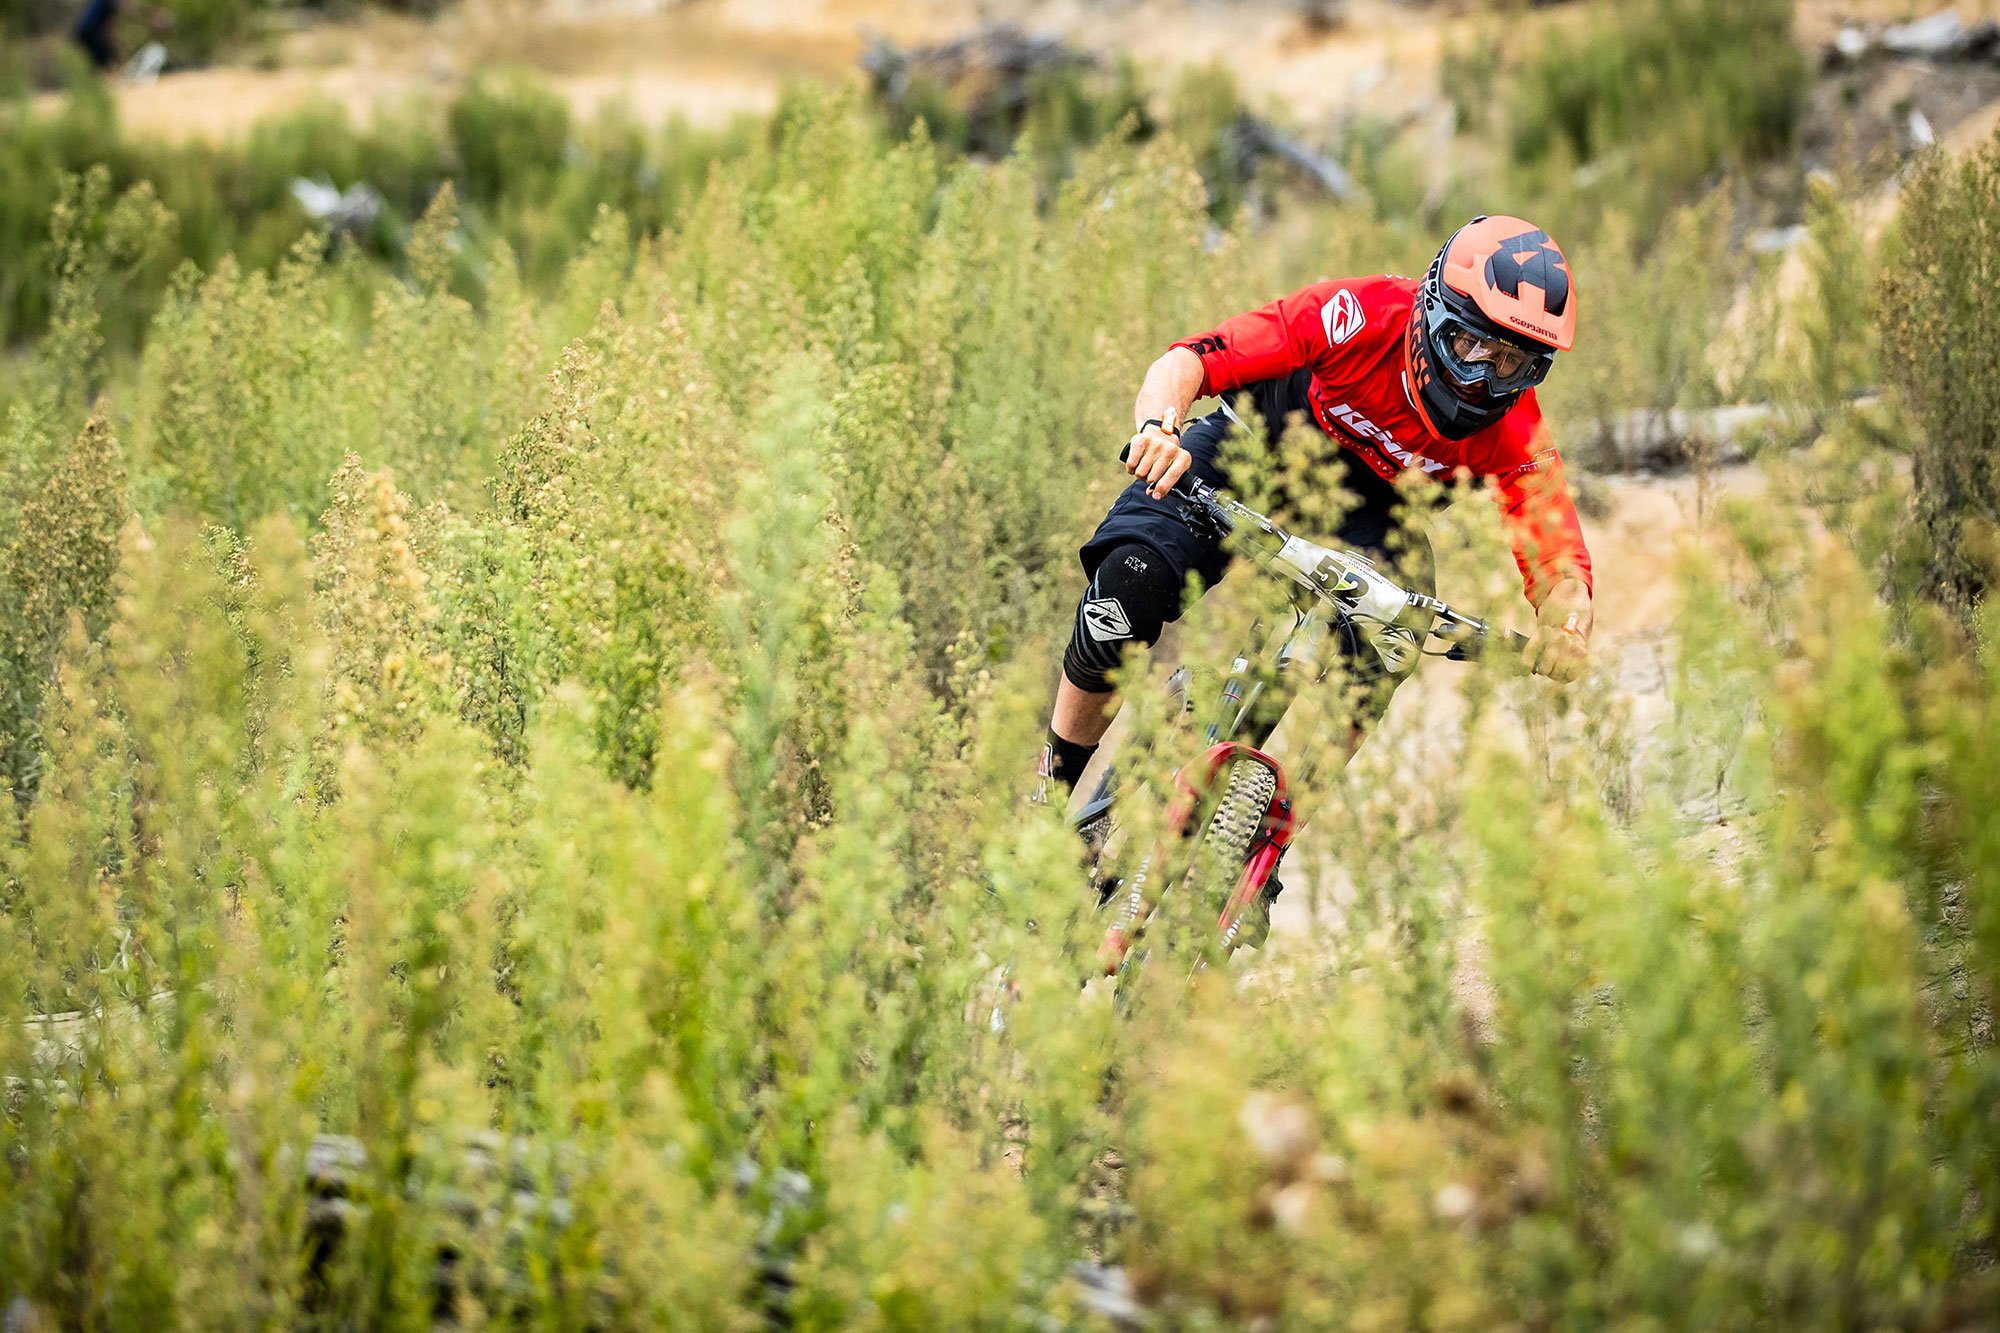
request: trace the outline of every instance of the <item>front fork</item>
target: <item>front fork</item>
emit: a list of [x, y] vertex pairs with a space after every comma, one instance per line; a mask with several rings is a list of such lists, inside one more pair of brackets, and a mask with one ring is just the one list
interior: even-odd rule
[[1175, 797], [1168, 810], [1165, 831], [1153, 850], [1137, 865], [1111, 904], [1113, 915], [1099, 950], [1099, 963], [1106, 975], [1116, 974], [1157, 904], [1159, 895], [1154, 891], [1155, 867], [1170, 864], [1171, 855], [1192, 831], [1193, 816], [1219, 775], [1235, 762], [1260, 763], [1271, 770], [1276, 783], [1237, 881], [1218, 918], [1219, 942], [1225, 954], [1235, 947], [1245, 921], [1291, 841], [1295, 826], [1293, 807], [1281, 765], [1265, 752], [1238, 742], [1221, 741], [1175, 774]]

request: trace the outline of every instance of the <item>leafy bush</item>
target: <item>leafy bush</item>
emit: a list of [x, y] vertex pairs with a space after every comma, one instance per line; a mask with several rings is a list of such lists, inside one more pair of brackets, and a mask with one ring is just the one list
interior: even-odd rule
[[[205, 62], [255, 34], [264, 14], [273, 6], [270, 0], [164, 0], [161, 7], [171, 24], [162, 36], [171, 58], [181, 64]], [[136, 50], [139, 43], [128, 35], [125, 42], [127, 50]], [[128, 33], [138, 25], [128, 23]]]
[[1904, 186], [1899, 260], [1884, 271], [1879, 296], [1885, 368], [1921, 427], [1912, 449], [1917, 515], [1932, 550], [1925, 591], [1969, 621], [1991, 585], [2000, 514], [2000, 320], [1986, 296], [1995, 205], [2000, 203], [2000, 140], [1957, 163], [1941, 154], [1926, 158]]
[[1745, 398], [1772, 401], [1788, 409], [1781, 434], [1809, 443], [1840, 422], [1857, 399], [1878, 389], [1881, 374], [1875, 292], [1881, 271], [1881, 247], [1868, 237], [1855, 193], [1830, 179], [1809, 185], [1801, 243], [1763, 265], [1727, 329], [1729, 347], [1723, 355], [1734, 391]]
[[555, 92], [526, 82], [503, 87], [484, 80], [475, 80], [453, 104], [448, 115], [449, 132], [471, 199], [492, 203], [516, 190], [547, 191], [551, 177], [560, 169], [571, 132], [568, 105]]
[[58, 3], [54, 0], [6, 0], [0, 6], [0, 31], [16, 36], [30, 36], [55, 29], [74, 22], [76, 16], [71, 6]]
[[[1339, 690], [1314, 692], [1287, 722], [1309, 828], [1291, 863], [1308, 924], [1258, 958], [1190, 979], [1185, 937], [1213, 913], [1188, 897], [1118, 1006], [1078, 991], [1096, 930], [1071, 833], [1021, 800], [1083, 527], [1110, 495], [1130, 387], [1159, 345], [1268, 286], [1239, 234], [1213, 241], [1202, 182], [1172, 140], [1097, 145], [1044, 208], [1035, 161], [955, 162], [922, 134], [889, 140], [852, 99], [799, 97], [772, 134], [714, 171], [675, 229], [643, 239], [605, 212], [543, 300], [504, 253], [467, 249], [449, 193], [413, 229], [405, 271], [303, 245], [269, 277], [237, 265], [180, 278], [94, 419], [63, 375], [115, 270], [62, 265], [56, 328], [11, 402], [2, 576], [10, 753], [31, 756], [0, 836], [0, 1304], [53, 1326], [420, 1325], [971, 1328], [1092, 1327], [1074, 1264], [1115, 1261], [1163, 1327], [1963, 1327], [1993, 1307], [2000, 979], [2000, 670], [1934, 636], [1900, 640], [1853, 553], [1798, 509], [1757, 497], [1681, 572], [1666, 718], [1634, 733], [1598, 679], [1577, 699], [1496, 674], [1467, 675], [1457, 719], [1382, 736], [1344, 773], [1316, 760], [1347, 722]], [[1163, 785], [1197, 735], [1156, 690], [1166, 664], [1134, 663], [1124, 766]], [[1216, 661], [1274, 609], [1248, 577], [1202, 600], [1182, 625], [1189, 660]], [[1432, 521], [1446, 587], [1505, 564], [1491, 507], [1463, 506]], [[1393, 223], [1363, 221], [1319, 247], [1413, 245]], [[1703, 214], [1689, 214], [1674, 263], [1707, 253]], [[479, 305], [455, 290], [465, 263], [488, 269]], [[1662, 333], [1661, 382], [1693, 363]]]
[[0, 659], [0, 785], [23, 797], [33, 790], [40, 754], [35, 722], [58, 647], [74, 621], [87, 636], [102, 636], [108, 619], [119, 532], [130, 512], [119, 451], [109, 421], [95, 416], [30, 489], [11, 497], [16, 503], [0, 551], [0, 620], [8, 629]]
[[1506, 99], [1512, 156], [1523, 165], [1553, 163], [1559, 172], [1591, 167], [1603, 193], [1651, 220], [1723, 167], [1768, 161], [1792, 146], [1810, 74], [1805, 55], [1792, 39], [1793, 0], [1643, 0], [1635, 4], [1595, 4], [1579, 26], [1560, 21], [1532, 26], [1534, 50], [1520, 59]]
[[1801, 304], [1798, 376], [1805, 399], [1821, 414], [1877, 385], [1879, 376], [1878, 330], [1871, 312], [1869, 275], [1876, 270], [1875, 255], [1852, 210], [1831, 185], [1816, 183], [1808, 199], [1806, 265], [1811, 289]]
[[1552, 416], [1585, 460], [1610, 469], [1629, 467], [1634, 460], [1622, 455], [1621, 430], [1675, 410], [1710, 405], [1717, 399], [1716, 345], [1730, 301], [1744, 268], [1729, 252], [1730, 196], [1719, 191], [1698, 204], [1675, 211], [1651, 246], [1641, 247], [1621, 214], [1569, 251], [1578, 279], [1579, 310], [1586, 321], [1575, 350], [1565, 357], [1541, 394]]
[[[233, 254], [240, 270], [273, 271], [314, 228], [290, 193], [295, 178], [322, 180], [341, 189], [363, 183], [382, 195], [386, 208], [370, 232], [356, 239], [369, 253], [399, 259], [413, 227], [444, 183], [457, 182], [469, 205], [459, 219], [476, 255], [504, 240], [525, 263], [535, 285], [552, 282], [588, 235], [599, 207], [615, 206], [648, 236], [675, 221], [714, 163], [746, 152], [755, 128], [747, 122], [712, 131], [675, 122], [645, 131], [614, 107], [587, 124], [575, 124], [553, 94], [524, 83], [479, 81], [440, 111], [419, 103], [382, 111], [363, 129], [331, 103], [315, 104], [255, 126], [245, 142], [217, 147], [126, 138], [104, 87], [82, 83], [49, 115], [23, 102], [0, 104], [0, 248], [10, 259], [0, 270], [0, 338], [11, 341], [44, 328], [51, 316], [52, 284], [46, 223], [70, 176], [101, 167], [115, 192], [148, 183], [175, 221], [161, 247], [164, 259], [123, 305], [107, 311], [106, 333], [117, 348], [132, 348], [176, 263], [184, 258], [208, 271]], [[454, 281], [476, 291], [478, 273], [469, 270]]]

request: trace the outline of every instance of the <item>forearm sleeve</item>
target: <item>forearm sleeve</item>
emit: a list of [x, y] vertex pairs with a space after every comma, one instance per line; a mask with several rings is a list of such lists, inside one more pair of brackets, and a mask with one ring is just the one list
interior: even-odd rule
[[1318, 328], [1317, 306], [1311, 298], [1312, 288], [1306, 289], [1231, 318], [1208, 331], [1181, 340], [1172, 345], [1193, 351], [1202, 363], [1203, 381], [1199, 396], [1223, 394], [1249, 383], [1284, 376], [1307, 365], [1311, 359], [1305, 334]]
[[1575, 505], [1567, 487], [1559, 457], [1551, 450], [1543, 455], [1532, 468], [1501, 478], [1496, 492], [1528, 600], [1538, 607], [1551, 586], [1565, 578], [1574, 577], [1594, 588], [1591, 560]]

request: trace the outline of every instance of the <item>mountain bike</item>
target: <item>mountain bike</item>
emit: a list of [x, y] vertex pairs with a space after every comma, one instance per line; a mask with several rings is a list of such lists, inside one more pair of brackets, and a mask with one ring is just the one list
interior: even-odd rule
[[[1384, 670], [1403, 675], [1420, 655], [1473, 662], [1495, 644], [1518, 656], [1528, 643], [1526, 637], [1460, 612], [1433, 596], [1403, 587], [1363, 554], [1293, 536], [1268, 517], [1190, 475], [1173, 487], [1182, 522], [1219, 542], [1236, 536], [1259, 568], [1290, 585], [1293, 623], [1277, 644], [1273, 672], [1257, 671], [1248, 652], [1235, 656], [1204, 734], [1204, 750], [1174, 774], [1163, 831], [1127, 873], [1116, 869], [1116, 771], [1108, 766], [1090, 797], [1069, 821], [1092, 851], [1091, 880], [1109, 917], [1096, 960], [1107, 977], [1123, 972], [1167, 891], [1212, 892], [1227, 885], [1213, 943], [1195, 963], [1198, 970], [1213, 956], [1228, 957], [1268, 915], [1267, 892], [1297, 827], [1292, 797], [1282, 765], [1263, 748], [1303, 683], [1320, 683], [1334, 670], [1333, 635], [1346, 633], [1350, 646], [1376, 654]], [[1184, 716], [1194, 713], [1193, 676], [1183, 667], [1170, 681]]]

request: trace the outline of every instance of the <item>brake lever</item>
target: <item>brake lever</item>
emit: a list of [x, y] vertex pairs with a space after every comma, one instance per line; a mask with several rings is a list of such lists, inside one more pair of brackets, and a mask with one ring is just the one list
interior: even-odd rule
[[1528, 646], [1528, 639], [1515, 631], [1467, 616], [1428, 596], [1412, 594], [1412, 605], [1430, 611], [1436, 619], [1428, 632], [1430, 638], [1444, 639], [1450, 645], [1439, 656], [1452, 661], [1468, 662], [1482, 660], [1495, 645], [1518, 656]]
[[[1191, 493], [1185, 494], [1177, 488], [1173, 493], [1181, 499], [1180, 511], [1183, 521], [1198, 532], [1217, 540], [1227, 537], [1233, 530], [1233, 524], [1212, 498], [1191, 487]], [[1193, 487], [1201, 487], [1197, 481]]]
[[1486, 625], [1478, 636], [1453, 642], [1451, 647], [1442, 655], [1445, 660], [1467, 662], [1481, 660], [1496, 642], [1514, 656], [1519, 656], [1527, 648], [1529, 641], [1527, 637], [1511, 630]]
[[[1227, 537], [1234, 529], [1234, 524], [1214, 497], [1214, 489], [1190, 474], [1184, 473], [1167, 493], [1180, 502], [1180, 515], [1183, 521], [1198, 532], [1218, 540]], [[1118, 454], [1120, 463], [1128, 461], [1131, 447], [1129, 441]]]

